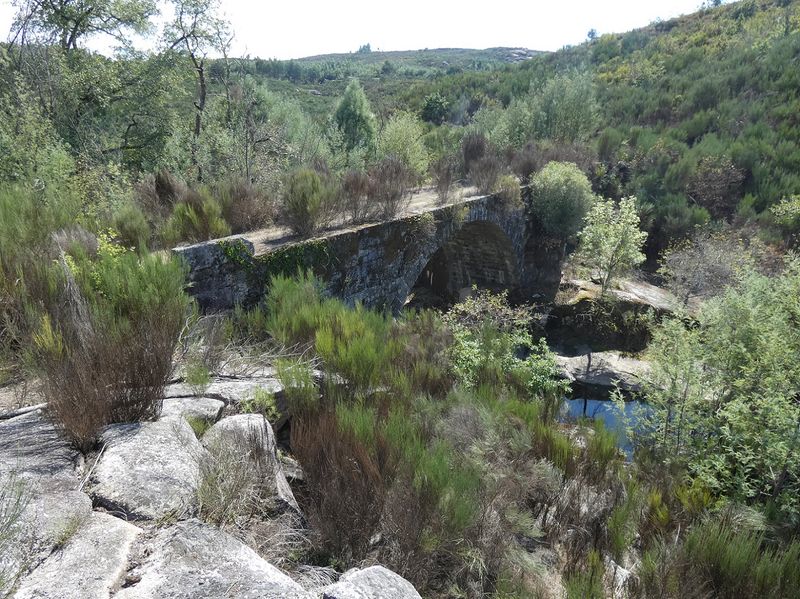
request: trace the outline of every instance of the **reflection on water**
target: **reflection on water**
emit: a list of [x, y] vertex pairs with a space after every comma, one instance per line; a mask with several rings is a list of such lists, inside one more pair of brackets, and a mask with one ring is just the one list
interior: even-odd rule
[[[618, 445], [626, 454], [628, 458], [632, 458], [633, 450], [632, 442], [628, 437], [624, 422], [621, 421], [621, 415], [616, 405], [609, 400], [583, 399], [566, 399], [562, 411], [562, 421], [574, 421], [584, 417], [595, 420], [601, 420], [604, 424], [606, 429], [615, 432], [618, 437]], [[640, 402], [631, 401], [624, 404], [625, 419], [632, 423], [644, 405]]]

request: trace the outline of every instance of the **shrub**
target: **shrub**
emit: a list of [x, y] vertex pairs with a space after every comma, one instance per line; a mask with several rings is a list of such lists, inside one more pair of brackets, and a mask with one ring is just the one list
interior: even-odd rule
[[393, 219], [406, 211], [411, 199], [411, 189], [413, 178], [413, 174], [403, 162], [395, 157], [389, 157], [382, 160], [372, 167], [369, 172], [370, 182], [369, 200], [375, 208], [379, 216], [384, 219]]
[[230, 225], [231, 233], [237, 234], [255, 230], [265, 227], [276, 218], [277, 207], [265, 191], [245, 181], [232, 181], [217, 187], [216, 193], [219, 199], [225, 221]]
[[0, 482], [0, 596], [8, 597], [15, 586], [19, 576], [23, 573], [20, 566], [12, 567], [9, 563], [14, 564], [14, 559], [8, 559], [18, 548], [19, 539], [17, 534], [19, 522], [31, 498], [30, 493], [22, 480], [12, 473], [11, 475], [4, 474]]
[[136, 205], [129, 203], [121, 207], [114, 216], [113, 223], [114, 228], [119, 236], [121, 242], [125, 247], [132, 248], [141, 251], [147, 250], [148, 244], [151, 234], [151, 230], [143, 211]]
[[439, 205], [446, 205], [451, 198], [451, 190], [454, 182], [457, 176], [458, 168], [457, 160], [453, 155], [448, 155], [442, 157], [433, 164], [432, 169], [432, 177], [437, 196], [437, 201]]
[[473, 162], [469, 171], [470, 177], [480, 193], [485, 194], [489, 194], [494, 193], [497, 189], [498, 181], [504, 169], [501, 160], [496, 156], [492, 154], [488, 154]]
[[498, 180], [497, 187], [497, 194], [504, 207], [508, 210], [518, 209], [522, 207], [520, 184], [514, 176], [510, 175], [505, 175]]
[[189, 191], [181, 200], [174, 204], [172, 212], [162, 229], [162, 237], [169, 246], [182, 242], [194, 243], [226, 236], [230, 234], [230, 228], [222, 216], [222, 209], [218, 201], [209, 196], [206, 190], [200, 191]]
[[725, 521], [711, 521], [692, 527], [686, 538], [682, 551], [686, 570], [685, 579], [706, 581], [707, 588], [714, 596], [732, 599], [742, 597], [789, 597], [795, 595], [800, 584], [800, 542], [792, 542], [782, 550], [766, 548], [764, 540], [760, 535], [744, 531], [737, 531]]
[[270, 457], [264, 455], [263, 432], [254, 427], [244, 432], [240, 432], [232, 437], [224, 437], [209, 446], [207, 451], [198, 458], [199, 478], [197, 490], [198, 514], [201, 519], [215, 525], [243, 525], [251, 518], [264, 518], [275, 511], [276, 506], [272, 488], [263, 481], [274, 480], [275, 475]]
[[349, 170], [343, 176], [341, 182], [341, 197], [340, 204], [344, 213], [350, 222], [357, 224], [365, 222], [375, 217], [376, 208], [369, 202], [370, 186], [370, 178], [368, 174], [362, 171], [354, 170]]
[[[54, 301], [55, 290], [50, 266], [60, 251], [54, 232], [59, 231], [75, 230], [75, 223], [79, 221], [80, 203], [71, 195], [49, 197], [45, 194], [22, 188], [1, 186], [0, 191], [0, 354], [11, 356], [19, 363], [23, 353], [29, 346], [32, 333], [38, 329], [40, 324], [39, 311], [30, 309], [32, 305], [48, 305]], [[64, 246], [71, 246], [73, 241], [65, 241]]]
[[328, 220], [331, 200], [329, 192], [326, 188], [322, 179], [316, 172], [310, 169], [304, 168], [291, 173], [286, 183], [281, 211], [281, 220], [295, 233], [303, 237], [309, 237], [326, 225]]
[[471, 131], [462, 137], [461, 151], [462, 155], [463, 169], [465, 173], [470, 173], [474, 164], [485, 156], [489, 150], [489, 142], [482, 133]]
[[531, 208], [545, 231], [551, 235], [564, 239], [570, 238], [578, 232], [594, 198], [589, 180], [574, 164], [551, 162], [531, 179]]
[[188, 305], [188, 299], [183, 290], [185, 272], [178, 262], [151, 255], [141, 257], [105, 242], [93, 262], [85, 257], [55, 265], [53, 279], [57, 286], [59, 302], [51, 306], [34, 338], [35, 355], [43, 376], [43, 390], [51, 414], [79, 448], [87, 449], [92, 446], [100, 429], [109, 423], [138, 421], [156, 417], [160, 412], [163, 390], [172, 371], [172, 358]]
[[424, 130], [419, 120], [412, 114], [405, 112], [399, 112], [392, 116], [380, 134], [378, 141], [378, 156], [384, 158], [395, 157], [403, 163], [416, 181], [421, 180], [427, 172], [429, 161], [428, 151], [423, 142]]
[[630, 197], [621, 200], [617, 207], [612, 200], [599, 200], [594, 203], [585, 218], [585, 226], [580, 235], [579, 259], [599, 273], [601, 281], [601, 298], [609, 288], [614, 278], [624, 274], [645, 260], [642, 250], [648, 234], [638, 228], [640, 223], [636, 208], [636, 198]]
[[512, 171], [519, 179], [524, 184], [529, 183], [531, 176], [541, 168], [541, 158], [538, 148], [530, 143], [523, 148], [514, 152], [510, 162]]

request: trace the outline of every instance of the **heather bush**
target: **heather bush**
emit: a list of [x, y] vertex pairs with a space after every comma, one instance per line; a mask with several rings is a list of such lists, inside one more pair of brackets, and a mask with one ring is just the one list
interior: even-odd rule
[[517, 209], [522, 207], [521, 193], [520, 184], [514, 176], [510, 175], [506, 175], [499, 178], [497, 185], [497, 195], [507, 210]]
[[280, 214], [281, 221], [295, 233], [303, 237], [309, 237], [327, 225], [330, 221], [333, 202], [333, 193], [319, 174], [311, 169], [304, 168], [291, 173], [286, 182]]
[[503, 172], [504, 168], [503, 164], [499, 157], [493, 154], [486, 154], [483, 157], [472, 162], [468, 172], [469, 176], [481, 194], [493, 194], [497, 189], [498, 182]]
[[195, 243], [229, 235], [231, 231], [229, 226], [223, 217], [221, 204], [210, 195], [207, 190], [188, 190], [173, 206], [171, 214], [162, 227], [161, 235], [166, 245], [175, 245], [182, 242]]
[[276, 217], [277, 207], [275, 203], [265, 190], [245, 181], [235, 180], [216, 187], [215, 194], [218, 197], [224, 219], [229, 225], [233, 234], [257, 230], [270, 224]]
[[154, 418], [160, 413], [163, 389], [172, 371], [172, 358], [188, 306], [188, 299], [183, 289], [185, 272], [178, 262], [153, 255], [140, 256], [101, 238], [100, 250], [94, 259], [78, 252], [75, 256], [67, 256], [51, 267], [51, 280], [55, 288], [55, 300], [41, 317], [40, 325], [33, 337], [33, 351], [43, 378], [43, 390], [52, 416], [79, 448], [88, 449], [93, 445], [101, 428], [109, 423], [138, 421]]
[[395, 157], [388, 157], [375, 164], [369, 171], [370, 182], [369, 201], [382, 219], [392, 219], [402, 214], [410, 204], [414, 175], [402, 161]]
[[471, 131], [462, 137], [461, 150], [463, 169], [464, 173], [469, 174], [472, 170], [473, 165], [484, 157], [490, 150], [489, 142], [482, 133]]
[[342, 176], [341, 185], [341, 196], [340, 205], [347, 219], [354, 224], [359, 224], [373, 219], [376, 215], [376, 207], [370, 201], [370, 177], [366, 172], [355, 170], [349, 170]]
[[120, 241], [125, 247], [132, 248], [141, 251], [147, 251], [151, 235], [151, 229], [144, 213], [137, 205], [130, 203], [121, 207], [114, 216], [113, 225], [115, 231], [119, 237]]
[[456, 157], [451, 155], [446, 155], [434, 162], [432, 166], [432, 177], [433, 183], [437, 196], [437, 204], [444, 205], [453, 199], [452, 188], [458, 174], [458, 162]]

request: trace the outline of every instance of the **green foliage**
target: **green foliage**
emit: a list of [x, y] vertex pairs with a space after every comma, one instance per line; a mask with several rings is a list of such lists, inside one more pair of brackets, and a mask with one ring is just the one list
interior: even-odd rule
[[601, 599], [605, 596], [603, 586], [604, 565], [600, 553], [596, 551], [591, 551], [589, 557], [587, 567], [585, 571], [575, 572], [565, 580], [565, 588], [568, 599]]
[[578, 232], [594, 198], [589, 181], [575, 164], [551, 162], [531, 178], [531, 210], [546, 232], [553, 236], [565, 239], [570, 238]]
[[173, 245], [182, 242], [188, 242], [193, 243], [226, 236], [230, 234], [230, 228], [222, 216], [222, 209], [219, 203], [204, 192], [200, 192], [186, 201], [177, 202], [173, 208], [172, 213], [163, 226], [161, 234], [166, 244]]
[[707, 581], [707, 587], [715, 596], [727, 598], [742, 597], [786, 597], [795, 596], [800, 582], [800, 543], [794, 541], [781, 550], [766, 548], [763, 536], [746, 531], [738, 531], [730, 524], [724, 521], [712, 521], [695, 526], [688, 534], [683, 547], [686, 563], [693, 578]]
[[652, 384], [647, 390], [648, 401], [654, 410], [645, 436], [648, 443], [662, 451], [665, 458], [672, 462], [684, 460], [692, 474], [715, 495], [743, 501], [773, 504], [790, 521], [797, 516], [798, 454], [800, 410], [793, 398], [800, 383], [794, 363], [800, 344], [796, 317], [800, 270], [796, 259], [789, 259], [783, 273], [772, 278], [751, 271], [736, 285], [717, 298], [707, 301], [699, 315], [697, 325], [687, 329], [679, 319], [668, 319], [655, 330], [650, 352], [654, 366]]
[[497, 186], [497, 194], [505, 207], [510, 210], [517, 209], [522, 207], [520, 184], [514, 176], [510, 175], [505, 175], [499, 178]]
[[115, 230], [119, 236], [121, 242], [124, 246], [146, 252], [151, 234], [151, 230], [144, 213], [140, 208], [133, 204], [124, 204], [117, 212], [114, 216], [113, 225]]
[[313, 170], [304, 168], [292, 173], [287, 179], [282, 206], [282, 219], [295, 233], [304, 237], [310, 236], [326, 224], [329, 213], [331, 201], [331, 194], [320, 176]]
[[[277, 405], [275, 394], [269, 392], [260, 388], [255, 390], [252, 397], [242, 402], [242, 411], [246, 413], [260, 413], [271, 423], [276, 422], [280, 416], [280, 412]], [[284, 375], [289, 382], [290, 377]], [[295, 395], [295, 403], [298, 399]]]
[[52, 415], [81, 450], [91, 448], [101, 428], [109, 423], [138, 421], [155, 417], [160, 411], [163, 389], [171, 374], [173, 353], [183, 324], [189, 301], [184, 291], [184, 267], [176, 260], [153, 255], [140, 255], [112, 243], [109, 236], [100, 236], [97, 254], [92, 258], [79, 248], [71, 255], [50, 266], [52, 283], [57, 291], [50, 299], [69, 298], [71, 310], [57, 310], [57, 302], [38, 306], [41, 316], [39, 329], [33, 336], [31, 349], [43, 377], [43, 388]]
[[334, 114], [334, 120], [344, 139], [344, 147], [347, 152], [351, 152], [357, 148], [364, 148], [370, 151], [374, 148], [376, 137], [375, 117], [372, 113], [369, 103], [363, 89], [357, 80], [353, 79], [348, 85], [342, 98]]
[[298, 360], [282, 359], [275, 362], [277, 377], [284, 386], [284, 393], [290, 413], [294, 415], [301, 415], [315, 408], [319, 400], [319, 392], [311, 370], [308, 364]]
[[206, 365], [199, 360], [192, 360], [185, 366], [184, 373], [184, 379], [187, 385], [189, 385], [192, 391], [195, 396], [201, 396], [205, 391], [211, 382], [212, 378], [209, 370]]
[[378, 156], [383, 158], [393, 156], [400, 159], [410, 171], [414, 173], [416, 179], [422, 179], [427, 173], [429, 162], [429, 156], [423, 141], [424, 131], [422, 125], [416, 117], [410, 113], [404, 112], [398, 112], [391, 117], [378, 136]]
[[449, 110], [449, 106], [446, 98], [439, 93], [435, 92], [426, 96], [424, 102], [421, 112], [421, 118], [425, 121], [436, 125], [440, 125], [446, 120]]
[[646, 259], [641, 250], [647, 237], [647, 233], [639, 229], [640, 220], [636, 210], [636, 199], [631, 197], [621, 199], [617, 208], [611, 200], [598, 200], [593, 204], [585, 218], [585, 224], [580, 236], [579, 259], [599, 274], [601, 281], [601, 297], [606, 293], [615, 278], [621, 276]]

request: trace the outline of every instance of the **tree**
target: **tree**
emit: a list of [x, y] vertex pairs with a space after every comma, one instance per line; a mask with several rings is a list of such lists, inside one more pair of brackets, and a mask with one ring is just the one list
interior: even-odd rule
[[623, 274], [646, 259], [641, 250], [647, 238], [647, 233], [639, 229], [640, 222], [636, 207], [636, 198], [628, 197], [621, 200], [618, 207], [610, 200], [599, 200], [594, 203], [585, 218], [585, 225], [580, 237], [579, 259], [599, 273], [601, 281], [601, 297], [605, 294], [614, 278]]
[[531, 209], [547, 233], [564, 241], [577, 233], [594, 197], [589, 179], [574, 163], [550, 162], [538, 173], [531, 178]]
[[56, 43], [66, 52], [70, 52], [78, 48], [81, 42], [92, 35], [101, 34], [109, 35], [124, 45], [128, 44], [128, 36], [132, 33], [143, 34], [151, 28], [150, 18], [158, 13], [155, 0], [14, 0], [13, 4], [17, 10], [12, 29], [12, 44], [24, 44], [37, 40]]
[[205, 63], [207, 54], [214, 49], [226, 55], [232, 36], [228, 33], [229, 24], [215, 15], [219, 5], [217, 0], [172, 0], [175, 14], [173, 21], [165, 27], [164, 37], [168, 50], [178, 52], [188, 57], [197, 78], [197, 94], [194, 102], [195, 114], [191, 148], [191, 161], [196, 170], [197, 181], [203, 181], [203, 173], [197, 157], [199, 141], [203, 128], [203, 115], [206, 107], [208, 88]]
[[800, 262], [795, 256], [787, 260], [784, 272], [776, 277], [749, 270], [720, 296], [709, 300], [702, 307], [693, 326], [687, 328], [680, 317], [667, 319], [655, 329], [648, 356], [653, 366], [645, 391], [649, 414], [637, 427], [639, 439], [656, 451], [669, 463], [686, 465], [690, 474], [718, 496], [744, 502], [772, 503], [790, 517], [800, 517], [800, 404], [797, 393], [800, 383], [800, 371], [796, 366], [800, 345]]
[[447, 117], [449, 109], [448, 103], [444, 96], [437, 92], [426, 95], [421, 113], [421, 118], [426, 121], [437, 125], [441, 125]]
[[419, 120], [409, 112], [398, 112], [392, 116], [379, 136], [378, 145], [378, 155], [383, 158], [394, 156], [402, 161], [418, 178], [422, 178], [426, 173], [429, 165], [429, 156], [423, 140], [424, 130]]
[[370, 150], [374, 149], [376, 136], [375, 119], [363, 89], [357, 80], [353, 79], [348, 85], [342, 98], [334, 114], [334, 119], [343, 137], [345, 148], [348, 153], [360, 147]]

